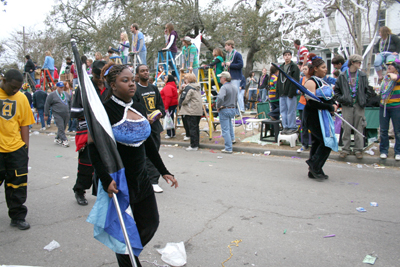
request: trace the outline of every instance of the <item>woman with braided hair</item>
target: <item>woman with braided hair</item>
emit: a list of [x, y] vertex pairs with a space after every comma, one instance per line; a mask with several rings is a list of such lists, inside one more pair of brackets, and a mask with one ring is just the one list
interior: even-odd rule
[[326, 83], [323, 80], [327, 72], [327, 67], [324, 61], [313, 53], [310, 53], [308, 57], [312, 62], [308, 73], [311, 77], [304, 85], [308, 90], [320, 98], [322, 102], [318, 102], [312, 99], [308, 100], [304, 109], [305, 126], [311, 131], [312, 137], [312, 147], [310, 151], [310, 157], [306, 162], [309, 166], [309, 170], [308, 177], [314, 179], [327, 179], [328, 177], [323, 171], [322, 169], [331, 152], [331, 148], [326, 146], [325, 145], [319, 117], [318, 110], [327, 110], [334, 113], [337, 109], [337, 105], [332, 98], [333, 96], [333, 89]]
[[[136, 91], [136, 87], [133, 74], [126, 65], [115, 65], [112, 61], [104, 66], [101, 73], [101, 77], [107, 81], [111, 88], [109, 91], [104, 107], [108, 116], [117, 145], [117, 148], [125, 168], [125, 173], [129, 192], [130, 204], [143, 247], [147, 244], [155, 234], [159, 224], [159, 217], [156, 200], [152, 186], [148, 178], [146, 166], [146, 156], [151, 160], [166, 181], [176, 188], [178, 184], [175, 178], [166, 168], [159, 154], [152, 138], [149, 138], [151, 130], [150, 123], [147, 118], [146, 111], [140, 103], [135, 103], [131, 100]], [[98, 151], [90, 135], [88, 141], [88, 145], [93, 166], [101, 181], [103, 188], [111, 197], [113, 193], [118, 193], [117, 184], [106, 171]], [[129, 255], [121, 254], [116, 254], [119, 266], [132, 266], [130, 260]], [[135, 257], [137, 267], [141, 265], [137, 257]]]

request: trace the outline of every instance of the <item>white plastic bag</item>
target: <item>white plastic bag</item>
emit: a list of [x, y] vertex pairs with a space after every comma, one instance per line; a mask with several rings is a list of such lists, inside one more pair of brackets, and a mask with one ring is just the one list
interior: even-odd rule
[[53, 240], [54, 241], [51, 241], [48, 245], [43, 248], [46, 250], [51, 251], [55, 249], [60, 247], [60, 245], [57, 241]]
[[174, 122], [171, 117], [170, 113], [167, 110], [165, 117], [164, 116], [164, 121], [163, 126], [164, 130], [169, 130], [174, 128]]
[[161, 260], [162, 260], [169, 265], [178, 267], [179, 266], [184, 266], [186, 263], [187, 258], [185, 249], [183, 241], [179, 243], [167, 243], [164, 249], [157, 249], [157, 250], [161, 255]]

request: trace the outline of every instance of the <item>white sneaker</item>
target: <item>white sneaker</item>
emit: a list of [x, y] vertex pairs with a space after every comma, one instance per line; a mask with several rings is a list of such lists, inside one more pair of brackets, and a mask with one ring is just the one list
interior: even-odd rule
[[236, 142], [236, 140], [232, 140], [232, 144], [235, 144]]
[[182, 139], [185, 141], [191, 140], [190, 139], [190, 137], [186, 137], [186, 136]]
[[[384, 153], [380, 154], [380, 158], [383, 159], [387, 159], [387, 154], [382, 154]], [[397, 156], [397, 155], [396, 154], [396, 156]]]
[[62, 143], [63, 142], [59, 139], [54, 139], [54, 143], [58, 144], [56, 145], [61, 145]]
[[221, 150], [222, 153], [231, 154], [234, 152], [232, 151], [228, 151], [224, 149]]
[[157, 184], [152, 184], [154, 192], [157, 193], [162, 193], [163, 191], [163, 189]]
[[48, 125], [47, 124], [47, 128], [50, 128], [52, 126]]
[[43, 131], [47, 129], [44, 127], [39, 129]]
[[66, 140], [62, 142], [62, 146], [65, 147], [69, 147], [69, 144], [67, 140]]
[[296, 151], [299, 153], [301, 153], [305, 151], [306, 150], [308, 150], [303, 146]]
[[167, 135], [166, 134], [165, 139], [170, 139], [171, 137]]
[[194, 147], [194, 148], [190, 146], [191, 147], [186, 148], [186, 151], [197, 151], [198, 149], [198, 147]]
[[400, 154], [396, 154], [398, 155], [395, 155], [395, 159], [396, 161], [400, 161]]

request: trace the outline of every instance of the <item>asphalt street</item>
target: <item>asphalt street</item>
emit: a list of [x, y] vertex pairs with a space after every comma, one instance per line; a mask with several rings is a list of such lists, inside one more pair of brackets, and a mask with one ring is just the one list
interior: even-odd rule
[[[168, 169], [178, 178], [179, 188], [173, 189], [160, 180], [164, 193], [156, 194], [160, 216], [160, 226], [155, 236], [142, 252], [140, 259], [164, 265], [156, 248], [162, 248], [169, 242], [184, 242], [187, 254], [187, 266], [220, 266], [230, 255], [228, 246], [232, 241], [241, 240], [237, 247], [232, 245], [232, 257], [225, 263], [224, 267], [254, 266], [369, 266], [362, 262], [368, 253], [377, 256], [375, 266], [400, 266], [400, 203], [399, 198], [400, 168], [390, 167], [376, 169], [372, 166], [352, 164], [328, 161], [324, 169], [330, 178], [321, 182], [307, 178], [307, 166], [303, 159], [242, 153], [228, 155], [208, 149], [202, 149], [196, 152], [186, 152], [183, 147], [163, 146], [160, 153]], [[93, 226], [85, 221], [96, 199], [87, 191], [88, 206], [81, 207], [76, 203], [72, 189], [76, 179], [77, 157], [74, 146], [63, 148], [53, 143], [54, 136], [32, 134], [30, 144], [30, 169], [28, 181], [27, 220], [31, 225], [31, 229], [24, 231], [11, 227], [4, 196], [4, 187], [0, 187], [0, 265], [57, 266], [117, 266], [116, 258], [112, 251], [93, 238]], [[49, 252], [42, 249], [54, 239], [61, 247]], [[357, 212], [356, 207], [364, 207], [367, 212]], [[369, 202], [378, 202], [378, 207], [371, 207]], [[143, 267], [156, 266], [143, 261]], [[335, 237], [324, 238], [330, 234]]]

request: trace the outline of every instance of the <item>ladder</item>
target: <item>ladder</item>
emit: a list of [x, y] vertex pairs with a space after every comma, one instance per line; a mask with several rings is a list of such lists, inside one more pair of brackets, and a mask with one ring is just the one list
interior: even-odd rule
[[34, 92], [36, 90], [35, 85], [36, 85], [34, 80], [32, 78], [28, 72], [25, 72], [25, 82], [28, 83], [31, 88], [31, 91]]
[[[180, 75], [176, 66], [175, 61], [170, 50], [161, 50], [159, 51], [158, 52], [158, 57], [157, 61], [156, 72], [158, 71], [159, 67], [159, 65], [163, 65], [165, 73], [165, 75], [168, 75], [169, 61], [172, 61], [172, 64], [178, 80], [180, 79]], [[157, 79], [155, 79], [155, 85], [157, 85]], [[166, 57], [164, 59], [164, 52], [166, 53]]]
[[[42, 71], [41, 75], [43, 75], [43, 81], [41, 85], [41, 88], [43, 88], [43, 90], [46, 90], [46, 86], [47, 87], [51, 89], [56, 85], [51, 75], [49, 70], [47, 69], [42, 69]], [[49, 77], [49, 79], [46, 78]]]
[[135, 74], [137, 66], [140, 64], [142, 64], [142, 62], [139, 56], [138, 57], [138, 52], [133, 52], [129, 53], [129, 54], [133, 68], [133, 73]]
[[[213, 80], [217, 90], [215, 91], [219, 92], [220, 88], [213, 68], [207, 66], [205, 67], [199, 67], [198, 81], [203, 87], [206, 94], [206, 98], [207, 102], [206, 105], [208, 105], [208, 115], [204, 107], [204, 109], [205, 115], [208, 123], [209, 129], [209, 139], [212, 140], [212, 132], [216, 130], [216, 125], [220, 123], [218, 123], [214, 121], [214, 116], [212, 110], [212, 102], [215, 98], [211, 93], [213, 90], [211, 85]], [[205, 70], [209, 71], [208, 72], [207, 78], [205, 75]]]
[[119, 56], [113, 56], [109, 58], [111, 59], [109, 60], [111, 60], [116, 64], [121, 65], [122, 64], [121, 57]]

